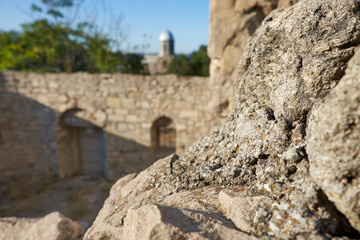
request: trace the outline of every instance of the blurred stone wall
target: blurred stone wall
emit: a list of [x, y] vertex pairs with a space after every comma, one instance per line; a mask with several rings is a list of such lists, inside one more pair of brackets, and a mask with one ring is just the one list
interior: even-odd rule
[[57, 173], [61, 176], [71, 175], [74, 165], [68, 156], [72, 154], [65, 147], [68, 142], [61, 120], [64, 113], [72, 109], [81, 109], [79, 117], [85, 121], [102, 128], [105, 138], [107, 162], [107, 168], [110, 178], [114, 179], [129, 173], [140, 171], [159, 158], [157, 154], [152, 154], [150, 150], [152, 123], [160, 117], [165, 116], [173, 120], [176, 131], [176, 152], [180, 153], [200, 137], [208, 133], [220, 120], [216, 115], [208, 111], [209, 93], [210, 87], [208, 78], [200, 77], [178, 77], [174, 75], [148, 76], [117, 74], [89, 74], [85, 73], [67, 74], [43, 74], [6, 71], [0, 73], [0, 183], [13, 179], [22, 178], [26, 175], [30, 180]]
[[206, 135], [212, 127], [224, 119], [233, 108], [234, 77], [236, 73], [236, 66], [249, 38], [260, 25], [262, 21], [273, 9], [287, 7], [298, 0], [210, 0], [210, 34], [208, 48], [208, 53], [211, 59], [210, 78], [194, 77], [178, 77], [173, 75], [143, 76], [120, 74], [89, 74], [85, 73], [67, 74], [47, 74], [25, 73], [8, 71], [0, 73], [0, 192], [9, 187], [6, 183], [10, 180], [15, 184], [23, 181], [24, 176], [28, 176], [28, 184], [47, 178], [55, 172], [63, 177], [74, 174], [74, 164], [71, 159], [72, 152], [66, 146], [72, 138], [62, 125], [61, 119], [68, 110], [81, 109], [80, 118], [103, 129], [105, 139], [107, 166], [110, 179], [118, 178], [128, 173], [142, 170], [161, 157], [151, 152], [151, 124], [162, 116], [172, 118], [176, 129], [176, 150], [179, 154], [201, 136]]
[[211, 59], [210, 72], [210, 79], [212, 87], [211, 91], [212, 97], [209, 105], [210, 111], [218, 113], [221, 117], [226, 117], [229, 112], [233, 109], [234, 89], [234, 78], [237, 72], [236, 70], [239, 59], [243, 52], [248, 40], [254, 33], [261, 24], [262, 20], [274, 9], [287, 7], [294, 4], [300, 0], [210, 0], [210, 21], [209, 25], [210, 33], [208, 47], [208, 54]]

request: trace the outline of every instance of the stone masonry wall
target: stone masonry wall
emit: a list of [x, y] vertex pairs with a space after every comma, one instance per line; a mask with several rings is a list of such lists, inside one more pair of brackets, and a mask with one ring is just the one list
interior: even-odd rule
[[176, 152], [180, 153], [201, 136], [207, 134], [214, 125], [218, 123], [220, 119], [208, 111], [209, 93], [209, 79], [201, 77], [178, 77], [174, 75], [150, 76], [143, 76], [120, 74], [89, 74], [85, 73], [67, 74], [42, 74], [7, 71], [0, 73], [0, 183], [25, 175], [43, 177], [54, 172], [64, 176], [72, 175], [73, 164], [68, 158], [70, 153], [66, 150], [67, 139], [65, 131], [61, 124], [61, 118], [66, 111], [73, 109], [81, 109], [79, 117], [83, 120], [102, 128], [105, 137], [107, 161], [107, 168], [110, 178], [116, 178], [132, 172], [140, 171], [159, 158], [156, 154], [152, 154], [150, 150], [151, 134], [150, 130], [153, 122], [160, 117], [165, 116], [173, 120], [176, 130]]

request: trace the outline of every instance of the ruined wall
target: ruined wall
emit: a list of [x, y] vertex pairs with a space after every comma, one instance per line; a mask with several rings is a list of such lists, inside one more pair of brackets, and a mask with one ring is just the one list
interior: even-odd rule
[[141, 170], [163, 156], [151, 151], [151, 126], [161, 116], [169, 117], [173, 121], [176, 131], [176, 150], [179, 154], [199, 137], [204, 135], [233, 109], [233, 77], [236, 71], [237, 62], [250, 35], [254, 33], [264, 17], [273, 9], [287, 6], [297, 1], [285, 0], [274, 1], [266, 0], [238, 1], [226, 0], [211, 0], [210, 35], [208, 53], [211, 58], [210, 79], [197, 77], [181, 78], [169, 75], [152, 77], [152, 76], [113, 75], [101, 74], [92, 75], [83, 73], [73, 74], [43, 74], [8, 72], [0, 72], [0, 188], [7, 188], [5, 183], [10, 179], [15, 183], [24, 176], [29, 176], [29, 184], [54, 172], [66, 176], [76, 173], [77, 164], [72, 156], [79, 154], [68, 146], [76, 134], [63, 125], [64, 114], [71, 110], [81, 109], [77, 117], [102, 129], [105, 141], [106, 167], [110, 178], [116, 178], [128, 173]]
[[209, 106], [211, 111], [215, 112], [224, 117], [233, 109], [234, 89], [234, 78], [237, 72], [236, 68], [238, 64], [238, 60], [242, 54], [249, 38], [253, 35], [256, 30], [261, 24], [262, 20], [274, 9], [287, 7], [296, 3], [299, 0], [210, 0], [210, 24], [209, 22], [210, 33], [208, 47], [208, 54], [211, 59], [210, 72], [210, 80], [213, 87], [212, 92], [211, 104]]
[[138, 171], [146, 167], [161, 156], [151, 152], [151, 124], [160, 117], [165, 116], [171, 119], [176, 130], [176, 152], [180, 153], [198, 138], [206, 134], [220, 120], [207, 110], [207, 105], [209, 101], [209, 78], [197, 77], [178, 77], [174, 75], [152, 76], [140, 76], [121, 74], [88, 74], [84, 73], [68, 74], [40, 74], [7, 71], [0, 73], [0, 130], [1, 134], [0, 151], [1, 170], [2, 182], [27, 172], [31, 175], [45, 175], [51, 172], [59, 172], [61, 176], [67, 176], [73, 173], [74, 164], [70, 158], [71, 153], [68, 147], [69, 141], [69, 132], [62, 122], [64, 114], [72, 109], [82, 109], [77, 116], [84, 121], [103, 129], [106, 148], [107, 169], [110, 178], [115, 178], [131, 172]]

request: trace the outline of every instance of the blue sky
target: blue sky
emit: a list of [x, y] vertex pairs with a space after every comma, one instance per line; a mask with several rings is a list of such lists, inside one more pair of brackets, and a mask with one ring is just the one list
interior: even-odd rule
[[[89, 16], [97, 15], [97, 22], [107, 25], [122, 15], [122, 28], [127, 36], [127, 40], [122, 46], [122, 50], [133, 51], [134, 47], [138, 46], [136, 51], [148, 53], [157, 53], [159, 49], [159, 44], [158, 37], [164, 30], [168, 29], [173, 33], [175, 40], [175, 53], [190, 53], [198, 49], [201, 44], [207, 44], [208, 38], [209, 0], [103, 0], [105, 5], [99, 4], [102, 0], [85, 0], [83, 7], [84, 12]], [[0, 0], [0, 30], [21, 30], [21, 23], [31, 22], [33, 19], [29, 15], [30, 4], [40, 0]], [[151, 46], [145, 49], [142, 46], [147, 44]], [[144, 35], [148, 36], [145, 39]]]

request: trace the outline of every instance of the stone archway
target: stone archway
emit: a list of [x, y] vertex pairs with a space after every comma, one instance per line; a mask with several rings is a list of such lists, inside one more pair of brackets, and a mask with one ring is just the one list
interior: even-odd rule
[[172, 119], [168, 117], [163, 116], [158, 118], [152, 123], [151, 130], [151, 153], [156, 155], [160, 157], [164, 157], [176, 152], [176, 130], [175, 125]]
[[62, 114], [58, 122], [57, 131], [58, 153], [58, 157], [59, 173], [60, 177], [65, 177], [77, 174], [82, 174], [92, 176], [102, 175], [107, 177], [106, 162], [106, 155], [104, 134], [101, 128], [82, 118], [81, 117], [82, 110], [75, 108], [67, 111]]

